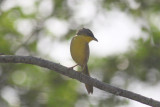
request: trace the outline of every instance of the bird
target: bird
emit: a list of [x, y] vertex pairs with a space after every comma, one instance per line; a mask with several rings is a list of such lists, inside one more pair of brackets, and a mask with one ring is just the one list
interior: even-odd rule
[[[82, 69], [82, 73], [88, 76], [90, 76], [88, 69], [88, 65], [87, 65], [89, 58], [90, 51], [89, 48], [89, 43], [93, 40], [98, 42], [98, 41], [94, 36], [94, 35], [90, 29], [85, 28], [81, 28], [72, 39], [71, 42], [70, 47], [70, 51], [72, 58], [77, 64], [72, 67], [69, 67], [73, 69], [74, 67], [79, 65]], [[93, 86], [88, 84], [85, 84], [85, 86], [87, 90], [88, 94], [93, 94]]]

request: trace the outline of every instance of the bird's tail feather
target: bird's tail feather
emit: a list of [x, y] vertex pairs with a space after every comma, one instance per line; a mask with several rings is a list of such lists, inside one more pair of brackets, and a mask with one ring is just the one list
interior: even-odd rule
[[[92, 95], [93, 91], [93, 86], [88, 84], [85, 84], [86, 89], [87, 89], [89, 95], [91, 93]], [[88, 68], [87, 64], [83, 70], [83, 74], [90, 76], [88, 69]]]

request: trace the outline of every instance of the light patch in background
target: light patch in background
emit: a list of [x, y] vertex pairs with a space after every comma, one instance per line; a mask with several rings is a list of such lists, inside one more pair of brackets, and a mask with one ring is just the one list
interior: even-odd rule
[[45, 25], [49, 32], [51, 32], [54, 36], [58, 36], [61, 37], [65, 35], [66, 33], [67, 35], [68, 29], [68, 24], [65, 20], [61, 20], [56, 18], [52, 18], [48, 19], [45, 23]]
[[20, 19], [15, 22], [15, 26], [18, 31], [25, 36], [31, 35], [31, 34], [34, 29], [34, 20], [30, 20], [32, 19], [28, 20], [30, 19]]
[[[65, 43], [59, 42], [57, 42], [57, 41], [53, 43], [52, 48], [50, 55], [56, 62], [60, 62], [60, 64], [64, 65], [69, 66], [71, 61], [69, 61], [69, 58], [71, 58], [70, 52], [70, 48], [68, 44], [69, 43], [63, 42]], [[58, 45], [58, 49], [57, 47]]]
[[[135, 78], [134, 81], [131, 82], [130, 80], [130, 84], [127, 90], [129, 90], [138, 94], [140, 94], [149, 98], [154, 98], [152, 99], [159, 100], [160, 99], [160, 95], [159, 92], [160, 88], [158, 87], [160, 87], [160, 83], [157, 84], [152, 86], [149, 84], [144, 83], [140, 81], [135, 81]], [[131, 99], [129, 105], [126, 105], [126, 107], [150, 107], [146, 105], [135, 101], [131, 101]], [[119, 105], [118, 107], [120, 107]]]
[[51, 0], [44, 0], [41, 2], [40, 3], [38, 11], [39, 9], [39, 15], [42, 17], [46, 17], [52, 14], [54, 6], [53, 8], [53, 1]]
[[35, 2], [38, 0], [5, 0], [3, 1], [1, 7], [2, 5], [2, 10], [5, 11], [6, 11], [17, 6], [21, 7], [23, 12], [26, 14], [30, 14], [36, 11], [35, 6]]
[[92, 50], [91, 54], [92, 53], [94, 53], [94, 55], [103, 56], [105, 56], [124, 52], [128, 50], [130, 45], [131, 45], [131, 39], [136, 39], [140, 37], [141, 31], [141, 25], [133, 19], [128, 15], [127, 14], [116, 9], [114, 9], [112, 10], [97, 14], [97, 18], [96, 16], [94, 19], [92, 30], [98, 40], [98, 43], [91, 44], [90, 46]]
[[[73, 12], [72, 14], [74, 15], [71, 17], [71, 20], [77, 22], [75, 23], [82, 25], [80, 24], [85, 24], [89, 22], [95, 17], [97, 9], [99, 5], [99, 3], [97, 3], [99, 1], [95, 0], [68, 0], [68, 2], [67, 2], [69, 6]], [[95, 5], [96, 4], [96, 7]]]
[[24, 0], [26, 1], [22, 0], [13, 0], [18, 3], [16, 4], [21, 7], [26, 7], [33, 6], [36, 1], [39, 1], [37, 0]]
[[17, 71], [13, 73], [12, 78], [13, 82], [16, 84], [20, 85], [24, 83], [26, 81], [27, 77], [26, 73], [22, 71]]
[[150, 20], [153, 24], [159, 28], [160, 31], [160, 22], [159, 24], [160, 20], [160, 14], [153, 14], [151, 15], [150, 16]]
[[75, 105], [75, 107], [89, 107], [89, 101], [88, 103], [85, 99], [81, 99], [77, 101]]
[[10, 9], [15, 7], [16, 5], [17, 7], [17, 3], [16, 0], [6, 0], [2, 2], [1, 7], [2, 11], [6, 11]]
[[36, 7], [35, 2], [38, 0], [15, 0], [17, 1], [17, 5], [21, 7], [23, 12], [26, 14], [31, 14], [35, 12], [36, 10], [35, 5]]
[[39, 52], [45, 55], [49, 53], [50, 53], [50, 52], [52, 49], [52, 44], [53, 42], [51, 37], [47, 36], [41, 36], [43, 37], [39, 39], [38, 43], [37, 48]]
[[1, 95], [3, 99], [7, 101], [12, 107], [19, 107], [20, 105], [20, 101], [16, 90], [10, 87], [4, 87], [1, 91]]
[[38, 49], [42, 54], [50, 56], [52, 59], [52, 60], [65, 66], [69, 66], [69, 67], [74, 65], [75, 64], [71, 59], [70, 51], [69, 42], [53, 41], [52, 42], [52, 38], [48, 36], [49, 37], [45, 36], [43, 38], [42, 37], [38, 43]]
[[130, 7], [130, 8], [135, 9], [139, 8], [140, 7], [140, 3], [139, 3], [134, 0], [127, 0], [128, 4]]

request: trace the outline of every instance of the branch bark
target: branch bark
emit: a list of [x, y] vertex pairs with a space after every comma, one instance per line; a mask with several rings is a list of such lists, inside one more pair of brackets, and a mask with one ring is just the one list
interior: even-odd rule
[[0, 63], [22, 63], [35, 65], [46, 68], [52, 70], [53, 70], [58, 73], [62, 74], [69, 77], [80, 81], [81, 82], [92, 85], [97, 88], [104, 91], [111, 93], [115, 95], [125, 97], [132, 100], [137, 101], [144, 104], [154, 107], [160, 107], [160, 102], [155, 100], [151, 98], [148, 98], [139, 94], [133, 93], [133, 92], [118, 88], [110, 85], [106, 83], [100, 81], [94, 78], [92, 78], [74, 70], [68, 69], [68, 68], [57, 63], [56, 63], [43, 59], [31, 56], [24, 56], [6, 55], [0, 55]]

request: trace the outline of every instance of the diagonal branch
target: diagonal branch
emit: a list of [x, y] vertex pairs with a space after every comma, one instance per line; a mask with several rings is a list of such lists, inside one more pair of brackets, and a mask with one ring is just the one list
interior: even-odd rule
[[148, 98], [139, 94], [134, 93], [130, 91], [124, 90], [110, 85], [106, 83], [102, 82], [98, 80], [85, 75], [79, 72], [77, 72], [73, 70], [68, 69], [68, 68], [61, 65], [57, 63], [52, 62], [47, 60], [35, 57], [29, 56], [24, 56], [6, 55], [0, 55], [0, 63], [22, 63], [35, 65], [39, 66], [52, 70], [57, 71], [55, 72], [60, 73], [71, 78], [78, 80], [81, 82], [92, 85], [97, 88], [113, 94], [119, 96], [126, 97], [126, 98], [134, 100], [144, 104], [149, 105], [153, 107], [160, 107], [160, 102], [155, 100], [151, 98]]

